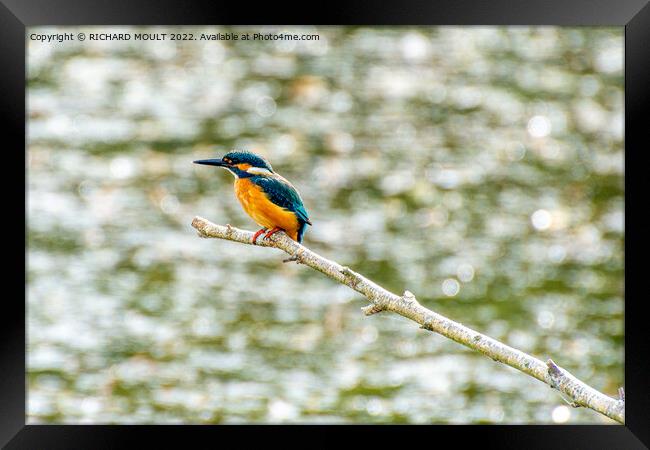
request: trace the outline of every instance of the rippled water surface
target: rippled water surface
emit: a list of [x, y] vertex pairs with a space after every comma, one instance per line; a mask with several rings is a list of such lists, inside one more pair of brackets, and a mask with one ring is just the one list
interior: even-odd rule
[[[121, 42], [117, 41], [29, 42], [28, 105], [28, 420], [32, 423], [236, 423], [240, 422], [399, 423], [613, 423], [591, 410], [569, 408], [550, 387], [390, 313], [364, 317], [359, 308], [368, 304], [361, 296], [306, 267], [282, 263], [282, 252], [217, 240], [199, 239], [190, 224], [194, 215], [252, 230], [257, 229], [234, 198], [231, 175], [190, 161], [220, 155], [232, 148], [257, 150], [299, 188], [314, 225], [306, 232], [306, 246], [366, 275], [397, 294], [410, 289], [425, 306], [542, 359], [551, 358], [599, 390], [613, 396], [623, 383], [623, 28], [424, 28], [320, 28], [296, 30], [320, 35], [320, 41]], [[176, 28], [184, 32], [251, 32], [251, 28]], [[35, 32], [108, 31], [89, 28], [36, 28]], [[115, 32], [170, 32], [162, 28], [115, 28]]]

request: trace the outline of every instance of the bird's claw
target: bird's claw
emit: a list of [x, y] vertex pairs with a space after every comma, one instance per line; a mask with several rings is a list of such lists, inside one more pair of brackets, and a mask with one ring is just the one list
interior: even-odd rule
[[266, 232], [267, 230], [266, 228], [262, 228], [254, 234], [252, 240], [252, 244], [255, 245], [256, 243], [256, 241], [260, 235]]
[[270, 237], [271, 236], [279, 231], [284, 231], [280, 228], [276, 227], [272, 229], [264, 236], [264, 238], [262, 239], [268, 240]]

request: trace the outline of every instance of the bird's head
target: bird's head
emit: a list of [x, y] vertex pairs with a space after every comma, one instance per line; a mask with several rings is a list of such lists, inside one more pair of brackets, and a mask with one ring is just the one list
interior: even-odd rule
[[263, 157], [254, 153], [246, 151], [231, 151], [221, 158], [192, 161], [196, 164], [211, 165], [226, 168], [237, 177], [240, 178], [273, 173], [272, 165]]

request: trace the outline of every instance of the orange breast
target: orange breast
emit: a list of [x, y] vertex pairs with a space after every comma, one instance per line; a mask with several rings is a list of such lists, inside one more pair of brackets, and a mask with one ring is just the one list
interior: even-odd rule
[[246, 178], [238, 178], [235, 182], [235, 193], [242, 206], [245, 211], [256, 223], [265, 228], [270, 229], [276, 227], [284, 229], [292, 239], [297, 240], [297, 233], [299, 224], [295, 214], [276, 205], [270, 201], [260, 187], [256, 185]]

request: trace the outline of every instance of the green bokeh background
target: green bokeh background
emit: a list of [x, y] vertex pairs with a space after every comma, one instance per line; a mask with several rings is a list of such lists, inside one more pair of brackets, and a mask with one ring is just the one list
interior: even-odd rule
[[233, 197], [231, 175], [190, 161], [219, 155], [233, 148], [259, 151], [299, 189], [314, 224], [305, 235], [307, 247], [349, 266], [395, 292], [412, 291], [425, 306], [540, 358], [551, 358], [597, 389], [613, 396], [624, 381], [623, 324], [623, 29], [537, 27], [73, 28], [29, 28], [28, 33], [77, 32], [153, 33], [278, 32], [315, 33], [319, 41], [98, 41], [47, 43], [28, 41], [28, 423], [614, 423], [591, 410], [569, 408], [550, 387], [391, 314], [363, 317], [364, 298], [303, 266], [281, 263], [282, 253], [223, 241], [199, 239], [190, 224], [194, 215], [252, 230], [257, 229]]

